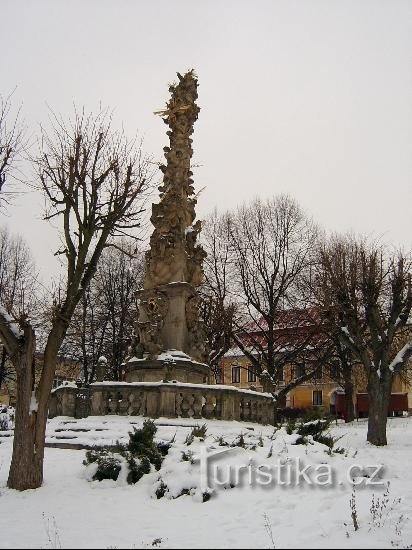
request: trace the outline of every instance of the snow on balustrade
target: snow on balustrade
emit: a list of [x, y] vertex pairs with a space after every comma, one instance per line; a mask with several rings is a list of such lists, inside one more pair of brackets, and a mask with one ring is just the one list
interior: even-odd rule
[[182, 418], [253, 421], [268, 424], [273, 423], [274, 409], [272, 394], [238, 389], [231, 386], [173, 382], [137, 382], [133, 383], [115, 382], [98, 382], [82, 388], [65, 387], [57, 389], [53, 393], [50, 405], [50, 417], [61, 415], [81, 418], [91, 415], [104, 415], [108, 414], [156, 417]]

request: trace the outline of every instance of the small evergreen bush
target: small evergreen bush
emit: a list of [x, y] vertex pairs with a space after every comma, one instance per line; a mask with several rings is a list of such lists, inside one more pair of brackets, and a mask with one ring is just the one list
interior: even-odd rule
[[116, 481], [121, 470], [121, 459], [115, 456], [112, 452], [107, 449], [101, 449], [99, 450], [90, 450], [86, 452], [86, 459], [83, 463], [84, 465], [97, 464], [97, 470], [93, 477], [93, 480], [101, 481], [105, 479], [110, 479]]
[[128, 466], [127, 482], [130, 484], [136, 484], [145, 474], [149, 474], [153, 465], [158, 472], [161, 467], [164, 458], [170, 449], [171, 443], [164, 443], [156, 444], [154, 440], [157, 428], [152, 420], [146, 420], [141, 429], [134, 428], [134, 432], [129, 432], [129, 441], [127, 445], [122, 445], [118, 444], [116, 448], [112, 450], [106, 449], [96, 449], [87, 452], [84, 465], [97, 464], [97, 470], [92, 479], [99, 481], [107, 479], [117, 480], [123, 464], [126, 462]]
[[194, 442], [195, 438], [199, 438], [201, 442], [205, 441], [206, 436], [207, 432], [207, 425], [205, 424], [201, 426], [198, 426], [200, 425], [195, 426], [192, 430], [187, 436], [185, 442], [186, 445], [189, 446]]

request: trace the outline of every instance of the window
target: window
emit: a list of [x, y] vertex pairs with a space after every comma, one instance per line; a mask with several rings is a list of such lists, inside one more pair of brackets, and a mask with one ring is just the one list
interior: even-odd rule
[[240, 383], [240, 368], [239, 366], [236, 366], [232, 367], [232, 383]]
[[248, 375], [248, 382], [251, 383], [256, 383], [257, 379], [257, 376], [255, 370], [253, 366], [249, 365], [247, 371]]
[[323, 392], [320, 390], [314, 390], [313, 393], [313, 405], [316, 406], [321, 406], [323, 403]]
[[219, 367], [215, 372], [215, 376], [216, 384], [222, 384], [223, 382], [223, 374], [221, 369]]

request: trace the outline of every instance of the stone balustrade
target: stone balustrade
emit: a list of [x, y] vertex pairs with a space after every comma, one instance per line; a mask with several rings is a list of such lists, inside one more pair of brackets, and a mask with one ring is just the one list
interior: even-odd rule
[[85, 387], [63, 386], [53, 391], [48, 416], [53, 417], [61, 415], [82, 418], [92, 415], [138, 415], [156, 418], [160, 417], [246, 421], [272, 425], [274, 418], [274, 408], [272, 396], [269, 394], [246, 390], [240, 390], [231, 386], [190, 384], [183, 383], [145, 382], [128, 383], [102, 382]]

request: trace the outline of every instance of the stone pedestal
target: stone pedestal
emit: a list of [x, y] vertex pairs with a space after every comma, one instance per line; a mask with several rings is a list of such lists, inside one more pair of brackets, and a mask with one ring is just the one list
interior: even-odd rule
[[140, 335], [140, 341], [152, 359], [165, 350], [180, 350], [196, 361], [201, 362], [205, 355], [205, 349], [202, 324], [199, 320], [198, 310], [200, 302], [197, 292], [192, 285], [186, 282], [172, 282], [168, 284], [160, 285], [154, 289], [143, 289], [136, 293], [139, 305], [138, 331]]
[[210, 383], [211, 373], [210, 367], [204, 364], [195, 362], [187, 358], [179, 359], [178, 356], [170, 356], [170, 359], [166, 354], [162, 354], [165, 359], [148, 359], [144, 360], [132, 359], [126, 364], [126, 382], [165, 382], [176, 381], [184, 383], [201, 384], [206, 384]]

